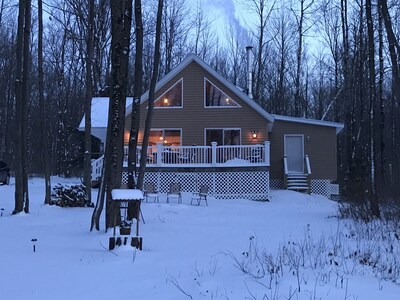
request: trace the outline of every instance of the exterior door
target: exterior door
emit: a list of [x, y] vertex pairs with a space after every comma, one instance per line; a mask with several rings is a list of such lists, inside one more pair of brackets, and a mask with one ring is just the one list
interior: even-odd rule
[[285, 154], [287, 158], [288, 170], [289, 173], [304, 173], [304, 139], [303, 135], [285, 135], [284, 140], [284, 148]]

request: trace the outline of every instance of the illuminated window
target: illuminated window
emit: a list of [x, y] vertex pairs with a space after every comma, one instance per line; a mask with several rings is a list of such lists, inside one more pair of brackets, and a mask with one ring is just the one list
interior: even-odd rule
[[205, 106], [208, 107], [240, 107], [235, 101], [206, 79], [205, 80]]
[[162, 143], [166, 146], [180, 146], [181, 144], [181, 130], [179, 129], [152, 129], [150, 132], [149, 141], [149, 145], [155, 145], [158, 143]]
[[163, 107], [182, 107], [182, 79], [176, 83], [160, 97], [154, 102], [154, 107], [158, 108]]

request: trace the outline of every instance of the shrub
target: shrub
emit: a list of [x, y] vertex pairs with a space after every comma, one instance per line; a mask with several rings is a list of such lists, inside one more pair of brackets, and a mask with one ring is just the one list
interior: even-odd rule
[[87, 195], [85, 191], [85, 186], [80, 184], [74, 185], [67, 185], [57, 184], [53, 189], [51, 205], [52, 204], [63, 207], [94, 207], [93, 203], [89, 202]]

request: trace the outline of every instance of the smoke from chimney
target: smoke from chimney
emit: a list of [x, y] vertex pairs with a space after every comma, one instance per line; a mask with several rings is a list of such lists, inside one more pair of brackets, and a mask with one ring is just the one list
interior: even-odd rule
[[252, 66], [253, 62], [252, 61], [253, 55], [252, 51], [253, 47], [251, 46], [247, 46], [246, 48], [247, 66], [247, 70], [246, 68], [247, 74], [247, 93], [250, 98], [253, 98], [252, 91]]
[[250, 43], [250, 38], [246, 29], [240, 22], [236, 15], [236, 10], [234, 0], [207, 0], [207, 4], [213, 6], [218, 9], [225, 18], [227, 24], [231, 24], [236, 32], [239, 42], [243, 42], [242, 46], [244, 47], [245, 45]]

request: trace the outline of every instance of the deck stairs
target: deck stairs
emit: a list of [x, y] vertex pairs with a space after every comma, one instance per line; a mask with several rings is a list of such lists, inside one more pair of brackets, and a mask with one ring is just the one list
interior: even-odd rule
[[311, 171], [310, 160], [307, 154], [304, 158], [304, 162], [306, 173], [300, 172], [292, 172], [288, 171], [288, 164], [286, 154], [283, 159], [284, 163], [284, 187], [288, 190], [292, 190], [294, 191], [311, 193]]
[[310, 189], [308, 177], [308, 174], [294, 173], [290, 174], [290, 172], [287, 176], [287, 188], [288, 190], [301, 191], [308, 192], [309, 194]]

